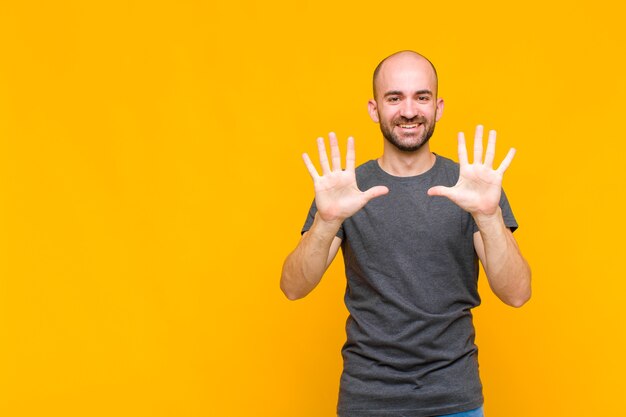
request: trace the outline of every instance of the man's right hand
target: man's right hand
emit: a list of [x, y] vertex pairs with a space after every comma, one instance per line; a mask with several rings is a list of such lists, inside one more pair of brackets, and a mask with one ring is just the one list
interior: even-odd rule
[[319, 175], [308, 154], [302, 154], [305, 164], [314, 182], [316, 207], [320, 218], [325, 222], [339, 225], [347, 218], [351, 216], [363, 207], [372, 199], [387, 194], [389, 190], [384, 186], [375, 186], [362, 193], [358, 188], [355, 175], [355, 161], [354, 138], [348, 137], [345, 171], [341, 167], [341, 157], [337, 139], [335, 134], [331, 132], [329, 135], [332, 170], [327, 155], [324, 138], [317, 138], [320, 165], [322, 169], [322, 176]]
[[307, 154], [303, 154], [303, 159], [314, 182], [317, 212], [311, 228], [303, 234], [298, 246], [289, 254], [284, 263], [280, 283], [281, 289], [289, 299], [294, 300], [304, 297], [314, 289], [339, 250], [341, 240], [336, 234], [343, 221], [354, 214], [372, 199], [388, 193], [388, 187], [376, 186], [362, 193], [358, 188], [355, 175], [355, 159], [354, 142], [352, 138], [348, 138], [348, 142], [345, 171], [341, 169], [341, 157], [335, 133], [329, 133], [332, 167], [329, 163], [323, 138], [318, 138], [319, 159], [322, 170], [321, 177]]

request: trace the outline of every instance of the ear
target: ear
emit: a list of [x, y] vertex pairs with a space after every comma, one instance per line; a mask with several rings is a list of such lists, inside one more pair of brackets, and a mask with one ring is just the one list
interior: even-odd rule
[[439, 120], [442, 116], [444, 108], [444, 101], [442, 98], [438, 98], [437, 101], [436, 108], [435, 121], [439, 121]]
[[371, 118], [375, 123], [379, 123], [379, 118], [377, 110], [377, 104], [375, 100], [371, 98], [368, 102], [368, 112]]

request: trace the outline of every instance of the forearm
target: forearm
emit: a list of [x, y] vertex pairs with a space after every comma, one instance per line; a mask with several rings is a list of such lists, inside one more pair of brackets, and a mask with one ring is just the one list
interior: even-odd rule
[[311, 230], [304, 234], [298, 245], [292, 253], [288, 255], [284, 263], [281, 276], [280, 287], [284, 294], [291, 300], [302, 298], [312, 291], [319, 283], [330, 262], [336, 251], [331, 254], [331, 248], [337, 232], [341, 226], [341, 222], [325, 222], [316, 214]]
[[529, 265], [523, 257], [513, 235], [505, 225], [500, 208], [493, 216], [474, 216], [478, 226], [483, 245], [483, 256], [482, 263], [490, 285], [494, 293], [505, 303], [518, 308], [530, 299], [531, 293], [531, 273]]

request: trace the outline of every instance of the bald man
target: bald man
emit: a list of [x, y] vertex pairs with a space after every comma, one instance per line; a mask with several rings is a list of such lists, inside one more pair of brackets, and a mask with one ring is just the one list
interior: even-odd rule
[[483, 127], [476, 127], [473, 161], [469, 163], [463, 133], [458, 136], [458, 163], [430, 151], [429, 141], [443, 112], [444, 102], [438, 95], [437, 73], [431, 62], [414, 51], [401, 51], [384, 59], [373, 72], [374, 98], [367, 103], [370, 117], [379, 124], [383, 138], [382, 155], [355, 168], [355, 141], [349, 137], [344, 170], [335, 134], [329, 134], [330, 161], [323, 138], [318, 138], [320, 174], [306, 153], [302, 156], [314, 183], [315, 197], [296, 248], [285, 260], [280, 283], [282, 290], [290, 300], [302, 298], [314, 289], [341, 247], [347, 279], [345, 302], [350, 314], [346, 326], [347, 339], [342, 351], [344, 362], [337, 410], [340, 417], [421, 417], [434, 416], [483, 417], [483, 401], [471, 309], [481, 303], [477, 289], [478, 261], [482, 263], [492, 290], [504, 303], [516, 307], [524, 305], [531, 295], [531, 273], [512, 234], [517, 224], [502, 188], [502, 177], [515, 155], [512, 148], [498, 167], [493, 166], [497, 134], [490, 130], [486, 150], [483, 156]]

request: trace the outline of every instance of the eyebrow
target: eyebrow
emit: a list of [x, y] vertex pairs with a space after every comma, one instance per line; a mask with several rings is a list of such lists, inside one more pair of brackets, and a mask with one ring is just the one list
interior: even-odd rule
[[[385, 93], [384, 96], [385, 97], [393, 95], [403, 95], [403, 92], [398, 90], [392, 90]], [[427, 89], [422, 89], [424, 90], [419, 90], [414, 93], [416, 95], [420, 95], [427, 94], [432, 96], [433, 95], [432, 91]]]

